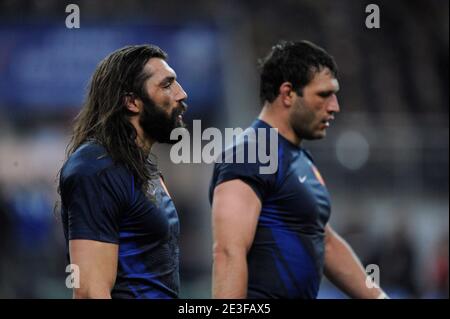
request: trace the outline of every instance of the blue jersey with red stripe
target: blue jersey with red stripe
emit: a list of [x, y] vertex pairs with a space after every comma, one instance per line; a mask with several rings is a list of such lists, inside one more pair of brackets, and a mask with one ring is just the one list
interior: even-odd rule
[[[308, 152], [302, 148], [293, 144], [278, 133], [278, 168], [274, 174], [261, 174], [260, 168], [263, 164], [258, 160], [253, 164], [246, 156], [244, 163], [216, 163], [210, 187], [210, 201], [213, 201], [214, 188], [221, 183], [235, 179], [240, 179], [248, 184], [255, 192], [261, 201], [262, 206], [253, 243], [247, 256], [248, 266], [248, 298], [290, 298], [311, 299], [317, 297], [323, 271], [325, 226], [329, 219], [331, 206], [329, 194], [321, 176]], [[261, 140], [240, 139], [225, 152], [236, 151], [240, 143], [246, 144], [244, 149], [253, 143], [260, 144]], [[268, 124], [260, 120], [256, 120], [249, 129], [255, 130], [257, 137], [261, 128], [267, 130], [271, 128]], [[267, 150], [270, 136], [267, 132], [265, 141]]]

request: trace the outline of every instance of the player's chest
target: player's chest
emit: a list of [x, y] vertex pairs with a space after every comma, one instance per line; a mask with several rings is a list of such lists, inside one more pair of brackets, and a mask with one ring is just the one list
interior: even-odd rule
[[167, 194], [162, 186], [158, 184], [151, 190], [150, 196], [145, 196], [141, 191], [137, 194], [134, 202], [129, 212], [123, 217], [121, 225], [122, 230], [129, 231], [138, 236], [146, 237], [147, 239], [158, 240], [163, 240], [168, 239], [172, 236], [178, 236], [179, 232], [179, 221], [176, 209], [172, 200]]
[[276, 192], [277, 203], [283, 210], [291, 212], [296, 217], [303, 221], [306, 220], [317, 221], [317, 219], [324, 221], [328, 220], [331, 209], [331, 203], [329, 194], [322, 177], [319, 171], [311, 161], [303, 157], [299, 157], [288, 165], [284, 173], [283, 178], [279, 179]]

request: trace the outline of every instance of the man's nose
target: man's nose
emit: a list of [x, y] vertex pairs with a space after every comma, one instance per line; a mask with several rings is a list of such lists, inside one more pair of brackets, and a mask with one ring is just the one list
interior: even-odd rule
[[336, 113], [340, 112], [340, 109], [338, 100], [336, 95], [334, 93], [329, 104], [328, 105], [328, 112], [332, 113]]
[[178, 101], [182, 101], [186, 100], [188, 96], [187, 94], [179, 83], [177, 82], [179, 89], [177, 93], [176, 100]]

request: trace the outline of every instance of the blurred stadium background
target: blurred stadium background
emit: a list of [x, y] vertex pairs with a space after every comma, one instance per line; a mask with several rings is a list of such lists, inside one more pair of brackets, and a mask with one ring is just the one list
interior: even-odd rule
[[[71, 298], [71, 291], [65, 287], [66, 256], [62, 228], [53, 208], [56, 198], [56, 174], [62, 164], [73, 118], [80, 109], [88, 80], [98, 62], [111, 51], [128, 44], [151, 43], [159, 45], [170, 54], [170, 61], [189, 96], [188, 125], [195, 119], [202, 119], [202, 127], [247, 127], [259, 112], [257, 62], [279, 39], [308, 39], [324, 47], [335, 57], [340, 69], [341, 90], [339, 94], [341, 110], [325, 140], [306, 144], [313, 154], [330, 190], [333, 202], [332, 224], [354, 248], [365, 264], [374, 263], [380, 265], [382, 286], [395, 298], [448, 298], [449, 208], [449, 147], [448, 96], [449, 2], [445, 0], [386, 1], [322, 0], [237, 1], [181, 0], [151, 1], [135, 0], [119, 1], [1, 0], [0, 9], [0, 298]], [[181, 218], [181, 298], [210, 298], [211, 249], [210, 214], [207, 193], [212, 166], [204, 164], [171, 164], [165, 145], [154, 148]], [[381, 14], [381, 29], [365, 28], [365, 6], [370, 3], [379, 4]], [[70, 3], [78, 3], [81, 13], [81, 29], [65, 28], [65, 7]], [[324, 279], [319, 298], [345, 298]]]

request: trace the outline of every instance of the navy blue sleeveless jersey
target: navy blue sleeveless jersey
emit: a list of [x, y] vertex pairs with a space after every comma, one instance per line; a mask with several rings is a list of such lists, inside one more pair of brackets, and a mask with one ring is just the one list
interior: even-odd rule
[[117, 277], [111, 293], [112, 298], [177, 298], [179, 290], [179, 250], [178, 246], [179, 230], [179, 220], [174, 204], [163, 188], [159, 178], [154, 178], [153, 199], [149, 199], [137, 185], [133, 175], [123, 165], [115, 164], [102, 146], [92, 141], [81, 145], [68, 159], [61, 170], [60, 185], [62, 207], [61, 214], [66, 241], [77, 239], [84, 239], [116, 244], [119, 245]]
[[[278, 168], [274, 174], [261, 174], [260, 167], [266, 165], [257, 159], [252, 164], [246, 154], [244, 163], [224, 163], [226, 151], [236, 152], [238, 146], [243, 143], [246, 150], [253, 142], [260, 148], [261, 140], [239, 139], [222, 154], [222, 163], [215, 163], [210, 189], [210, 200], [212, 204], [214, 188], [221, 183], [239, 178], [252, 188], [261, 201], [262, 206], [253, 243], [247, 256], [248, 266], [248, 298], [287, 298], [312, 299], [317, 297], [323, 271], [325, 226], [330, 216], [330, 198], [326, 187], [309, 153], [304, 149], [293, 144], [278, 133], [278, 147], [276, 156], [278, 156]], [[253, 129], [258, 137], [258, 129], [270, 130], [269, 124], [257, 119], [249, 129]], [[266, 133], [265, 145], [268, 153], [269, 133]]]

